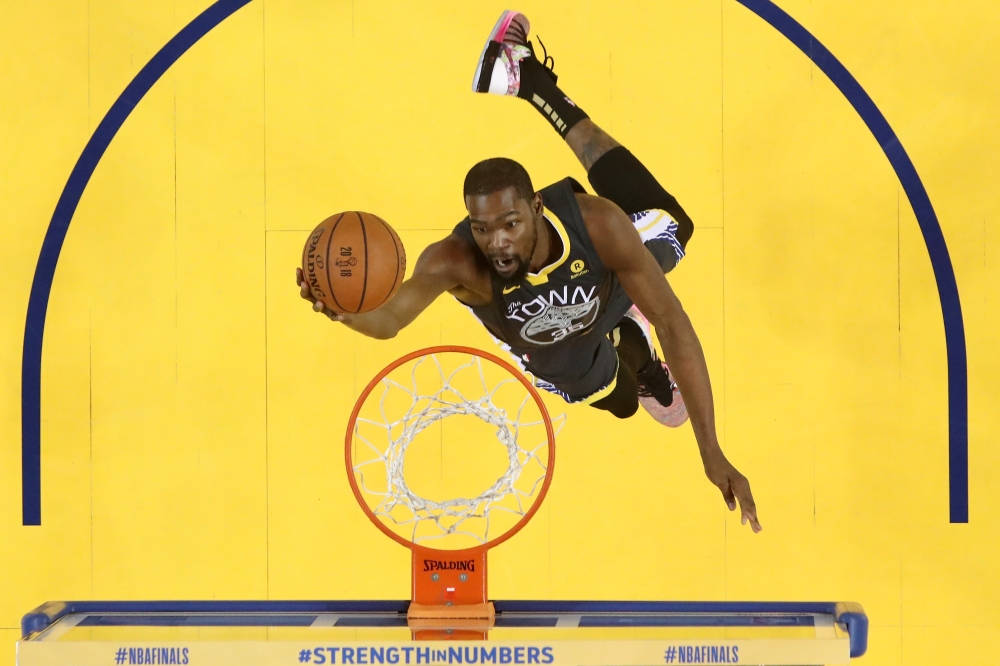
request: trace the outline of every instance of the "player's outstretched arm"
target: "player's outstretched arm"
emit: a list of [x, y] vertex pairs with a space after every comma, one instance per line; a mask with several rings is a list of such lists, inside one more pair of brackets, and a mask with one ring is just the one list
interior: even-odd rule
[[362, 314], [342, 314], [332, 311], [315, 298], [303, 276], [301, 268], [296, 268], [296, 278], [302, 298], [311, 302], [314, 310], [367, 336], [378, 339], [388, 339], [394, 337], [400, 330], [408, 325], [440, 295], [459, 286], [462, 282], [462, 269], [468, 262], [464, 255], [468, 252], [461, 241], [450, 236], [427, 247], [418, 258], [412, 276], [403, 282], [394, 297], [377, 309]]
[[597, 197], [579, 197], [586, 226], [602, 261], [616, 276], [629, 296], [654, 327], [663, 350], [664, 358], [682, 393], [697, 441], [707, 477], [720, 489], [729, 508], [735, 511], [737, 499], [741, 509], [743, 523], [749, 522], [755, 532], [761, 530], [748, 480], [726, 458], [719, 445], [715, 426], [714, 403], [707, 366], [700, 342], [688, 317], [652, 254], [646, 248], [628, 216], [613, 202]]

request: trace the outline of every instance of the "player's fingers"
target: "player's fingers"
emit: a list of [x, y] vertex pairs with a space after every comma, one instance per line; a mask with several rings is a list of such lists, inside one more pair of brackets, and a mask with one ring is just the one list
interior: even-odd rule
[[725, 501], [730, 511], [735, 511], [737, 504], [731, 485], [727, 480], [719, 487], [722, 493]]
[[749, 523], [754, 533], [760, 532], [762, 528], [754, 510], [744, 510], [741, 519], [741, 524], [745, 524]]
[[304, 282], [304, 278], [303, 273], [301, 268], [297, 267], [296, 270], [296, 285], [300, 285]]
[[737, 495], [742, 512], [751, 515], [756, 515], [756, 507], [752, 496], [749, 491], [749, 487], [747, 485], [746, 492], [738, 492]]
[[343, 316], [326, 307], [321, 301], [315, 301], [313, 304], [313, 310], [326, 316], [333, 321], [340, 322], [344, 320]]
[[760, 531], [760, 526], [756, 514], [756, 508], [748, 480], [741, 475], [731, 483], [738, 498], [742, 513], [741, 522], [743, 524], [750, 522], [755, 531]]

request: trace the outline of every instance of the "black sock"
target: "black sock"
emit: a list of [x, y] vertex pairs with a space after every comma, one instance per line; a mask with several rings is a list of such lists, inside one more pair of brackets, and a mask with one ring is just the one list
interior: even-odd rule
[[535, 58], [531, 57], [520, 61], [520, 88], [517, 96], [530, 102], [534, 108], [542, 114], [564, 139], [570, 129], [580, 121], [589, 117], [585, 112], [574, 104], [557, 86], [552, 73]]

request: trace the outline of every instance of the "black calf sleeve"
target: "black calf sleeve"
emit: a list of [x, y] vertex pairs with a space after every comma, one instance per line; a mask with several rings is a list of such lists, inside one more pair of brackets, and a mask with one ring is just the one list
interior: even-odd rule
[[642, 163], [625, 146], [619, 146], [610, 150], [599, 158], [592, 166], [588, 173], [588, 178], [597, 195], [615, 202], [626, 214], [632, 214], [651, 209], [661, 209], [667, 211], [678, 223], [677, 239], [684, 248], [694, 232], [693, 222], [673, 196], [668, 193]]

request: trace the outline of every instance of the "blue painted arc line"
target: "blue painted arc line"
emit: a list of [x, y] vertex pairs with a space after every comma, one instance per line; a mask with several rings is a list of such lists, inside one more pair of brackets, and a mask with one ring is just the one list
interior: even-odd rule
[[949, 493], [950, 523], [968, 523], [968, 402], [967, 359], [963, 315], [954, 270], [940, 225], [926, 190], [912, 162], [887, 120], [860, 84], [826, 47], [789, 15], [769, 0], [737, 0], [776, 29], [810, 58], [839, 89], [859, 114], [882, 148], [903, 187], [913, 209], [929, 253], [936, 281], [943, 314], [946, 341], [948, 372], [949, 435]]
[[[92, 174], [114, 136], [141, 99], [169, 67], [199, 39], [250, 0], [219, 0], [185, 27], [157, 53], [126, 88], [95, 131], [74, 168], [58, 202], [42, 246], [31, 290], [25, 329], [22, 371], [22, 500], [24, 525], [41, 525], [40, 410], [41, 354], [47, 306], [58, 258], [73, 215]], [[923, 184], [889, 124], [868, 95], [841, 63], [800, 24], [768, 0], [738, 0], [800, 48], [837, 86], [862, 117], [890, 161], [909, 198], [924, 237], [936, 277], [944, 317], [949, 375], [949, 452], [950, 522], [968, 522], [967, 364], [963, 321], [955, 276], [941, 229]]]
[[74, 167], [57, 204], [42, 245], [31, 289], [25, 327], [22, 362], [22, 520], [24, 525], [41, 525], [41, 465], [40, 422], [41, 360], [47, 307], [57, 263], [70, 223], [84, 191], [100, 160], [116, 134], [137, 104], [177, 59], [206, 34], [250, 0], [219, 0], [194, 19], [157, 52], [128, 85], [109, 110], [91, 137]]

